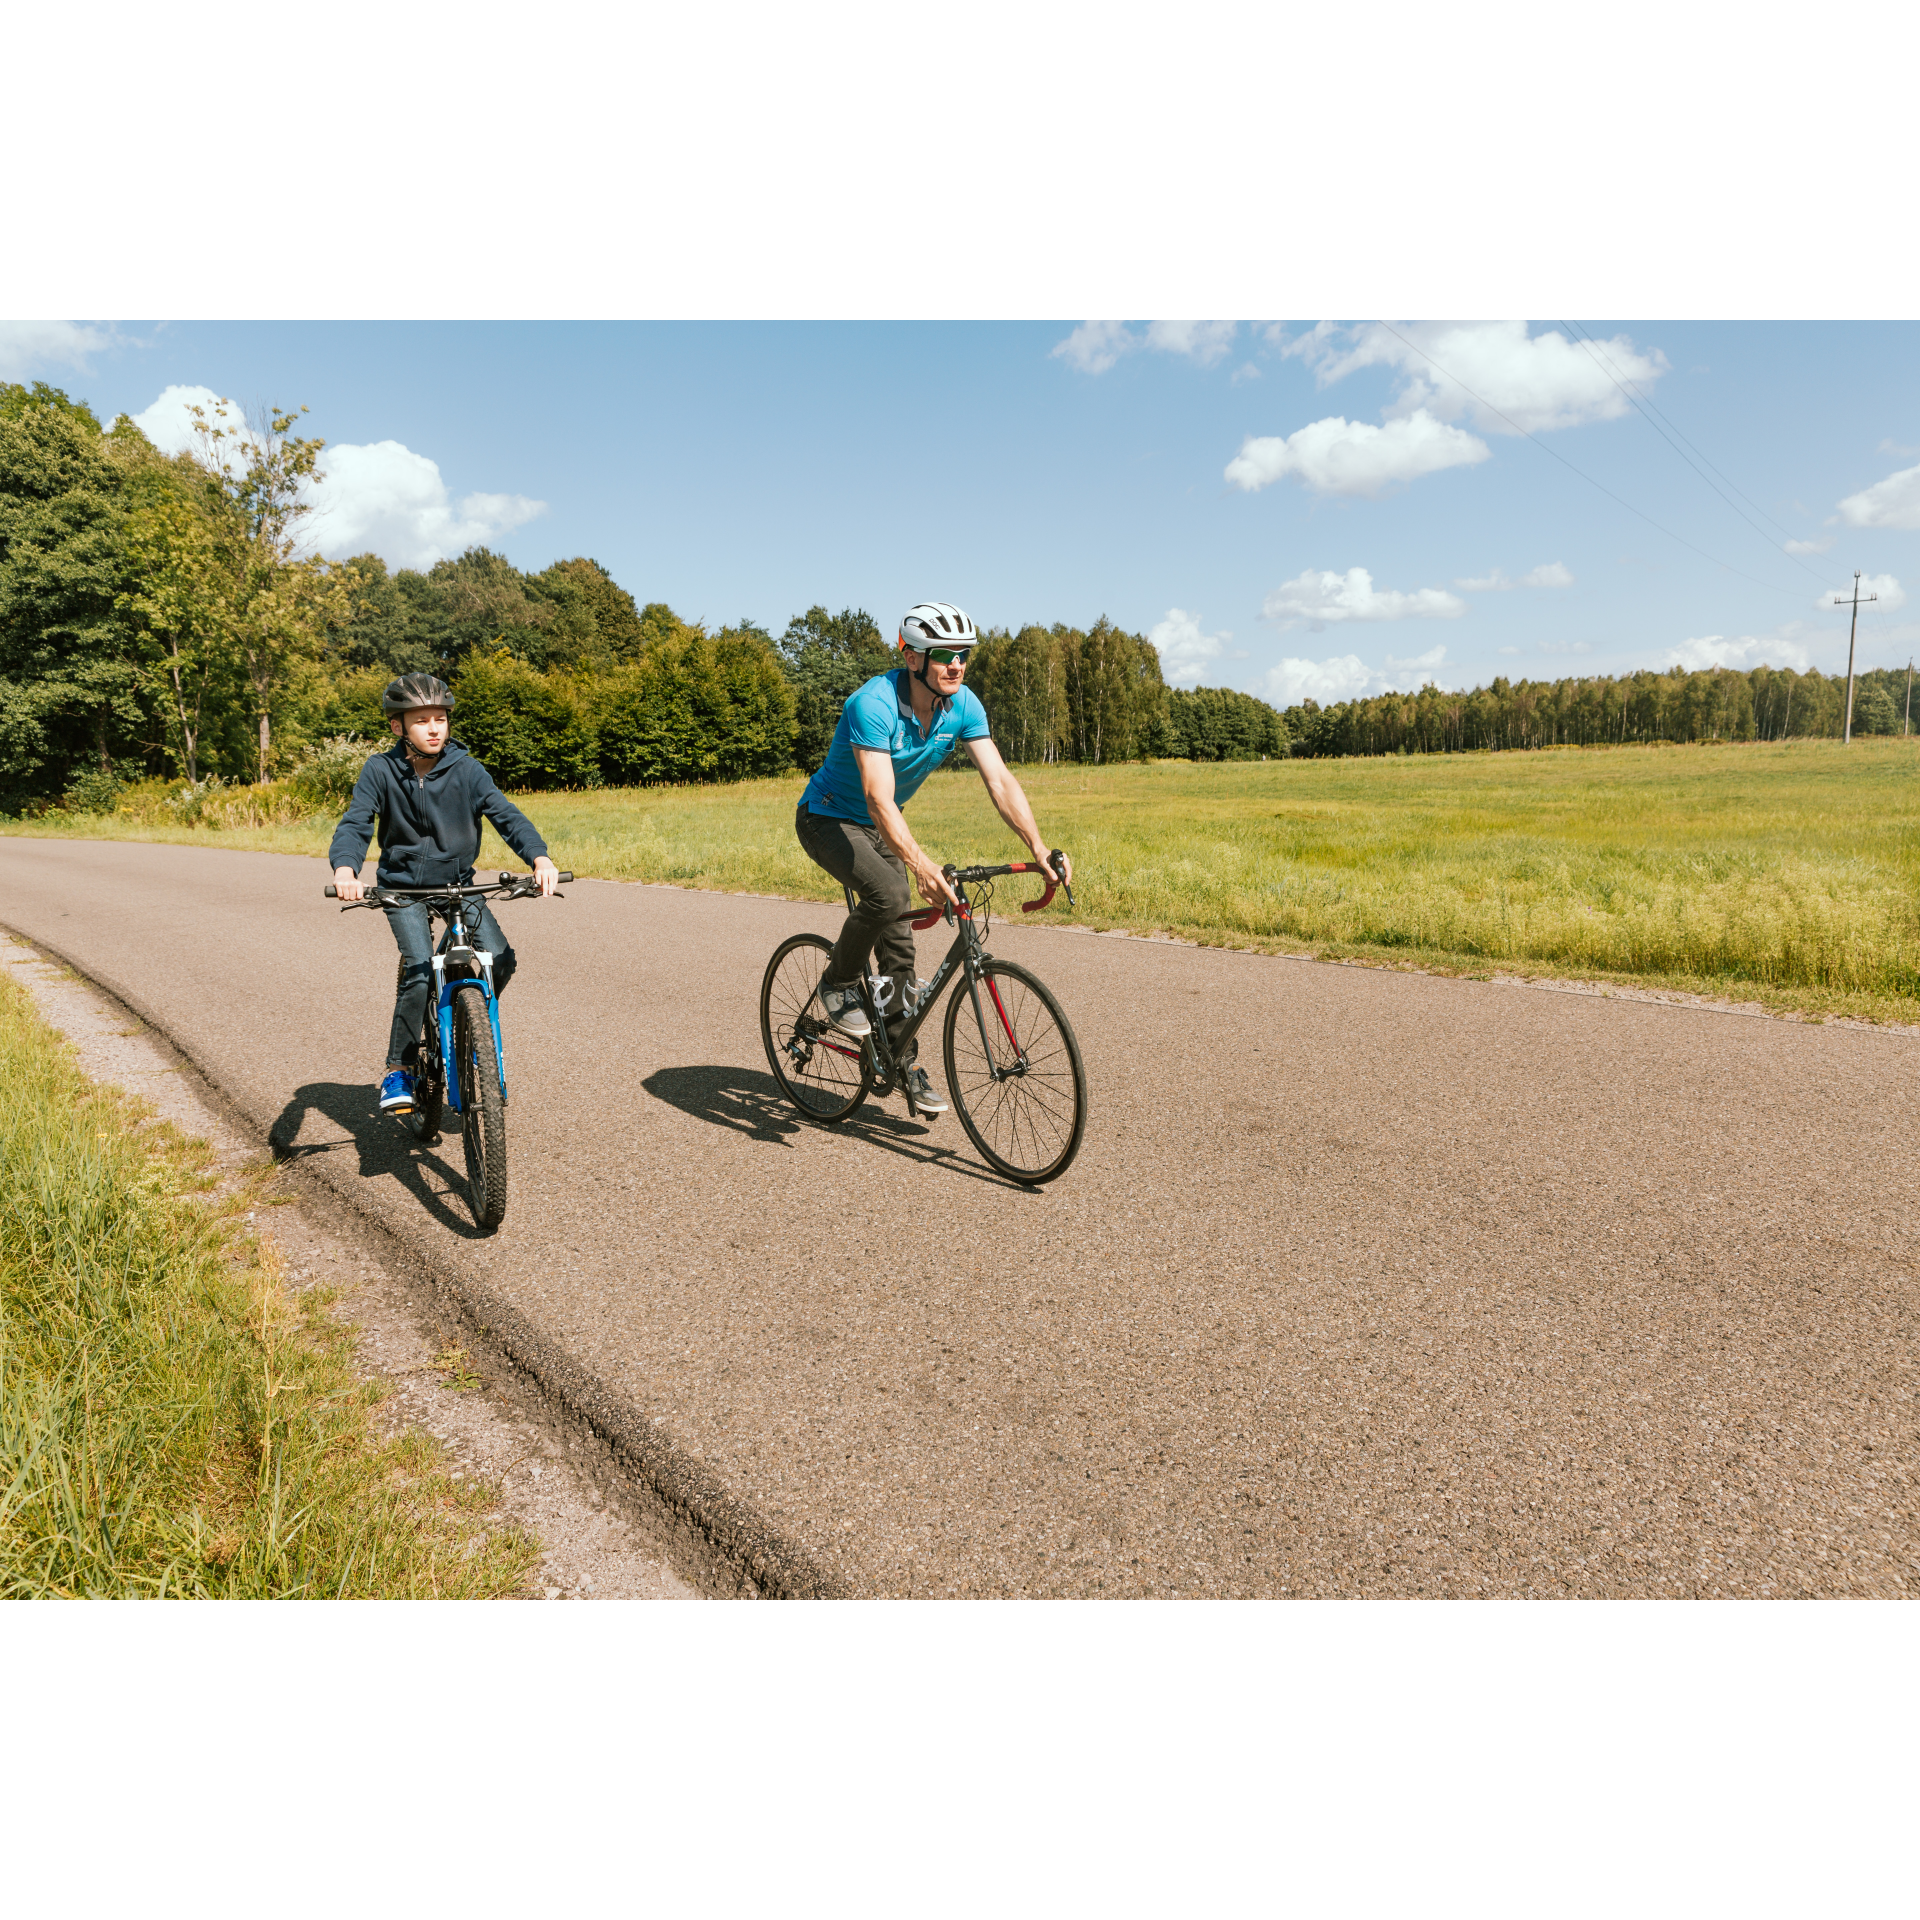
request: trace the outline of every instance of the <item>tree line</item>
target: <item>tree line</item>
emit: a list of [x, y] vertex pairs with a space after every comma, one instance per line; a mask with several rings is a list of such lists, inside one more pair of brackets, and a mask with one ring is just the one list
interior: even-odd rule
[[[292, 776], [304, 790], [334, 791], [353, 757], [342, 741], [382, 742], [381, 690], [396, 672], [435, 671], [455, 687], [458, 735], [507, 786], [539, 788], [737, 779], [818, 765], [848, 694], [899, 656], [865, 610], [809, 607], [778, 636], [748, 620], [716, 629], [630, 595], [594, 560], [577, 556], [529, 573], [482, 547], [423, 569], [390, 570], [378, 556], [318, 557], [304, 537], [324, 442], [301, 433], [299, 414], [273, 408], [248, 419], [225, 403], [197, 415], [193, 448], [163, 456], [124, 415], [105, 427], [86, 404], [41, 383], [0, 386], [0, 813], [107, 803], [121, 786], [147, 779], [251, 783]], [[1157, 755], [1239, 759], [1286, 752], [1287, 731], [1273, 708], [1239, 692], [1167, 690], [1151, 642], [1100, 619], [1089, 629], [1032, 626], [987, 634], [970, 674], [1012, 759], [1101, 763]]]
[[[1514, 682], [1503, 677], [1470, 692], [1449, 692], [1430, 686], [1322, 707], [1311, 698], [1285, 710], [1294, 755], [1313, 757], [1533, 749], [1565, 745], [1714, 742], [1841, 737], [1845, 723], [1846, 677], [1758, 666], [1745, 673], [1725, 667]], [[1853, 733], [1900, 734], [1908, 721], [1907, 670], [1874, 669], [1855, 677]]]

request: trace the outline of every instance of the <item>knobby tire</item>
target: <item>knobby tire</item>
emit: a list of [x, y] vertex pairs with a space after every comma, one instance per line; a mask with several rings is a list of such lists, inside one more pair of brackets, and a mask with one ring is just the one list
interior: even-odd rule
[[477, 1223], [488, 1232], [500, 1226], [507, 1206], [506, 1118], [492, 1028], [484, 994], [475, 987], [454, 994], [454, 1039], [462, 1109], [463, 1133], [470, 1205]]

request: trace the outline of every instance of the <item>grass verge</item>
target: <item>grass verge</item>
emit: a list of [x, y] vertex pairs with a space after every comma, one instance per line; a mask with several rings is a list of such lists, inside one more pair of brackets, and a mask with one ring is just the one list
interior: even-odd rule
[[[1490, 971], [1619, 982], [1759, 1003], [1774, 1010], [1910, 1023], [1920, 1012], [1920, 741], [1874, 740], [1612, 749], [1211, 766], [1024, 767], [1019, 770], [1046, 833], [1075, 854], [1080, 924], [1448, 972]], [[832, 900], [838, 889], [799, 852], [790, 824], [802, 781], [796, 776], [730, 786], [521, 796], [561, 863], [583, 874]], [[934, 776], [912, 805], [914, 830], [931, 852], [963, 863], [1017, 855], [969, 771]], [[221, 844], [323, 854], [329, 825], [269, 824], [219, 831]], [[15, 830], [207, 842], [207, 832], [80, 816], [56, 829], [43, 820]], [[489, 831], [482, 864], [516, 865]]]
[[350, 1332], [327, 1315], [328, 1293], [289, 1289], [275, 1249], [246, 1231], [245, 1214], [274, 1176], [265, 1168], [222, 1195], [214, 1190], [208, 1152], [116, 1089], [93, 1085], [17, 983], [0, 977], [0, 1594], [4, 1597], [495, 1597], [519, 1590], [538, 1555], [534, 1543], [497, 1519], [491, 1493], [450, 1479], [436, 1445], [418, 1432], [382, 1441], [368, 1416], [384, 1389], [354, 1376]]

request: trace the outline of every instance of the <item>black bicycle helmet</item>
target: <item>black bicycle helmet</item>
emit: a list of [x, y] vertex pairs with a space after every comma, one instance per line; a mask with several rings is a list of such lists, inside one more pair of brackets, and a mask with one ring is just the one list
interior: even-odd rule
[[397, 677], [389, 683], [383, 695], [383, 712], [391, 718], [412, 709], [438, 707], [451, 711], [455, 704], [455, 696], [445, 682], [431, 674], [416, 672]]

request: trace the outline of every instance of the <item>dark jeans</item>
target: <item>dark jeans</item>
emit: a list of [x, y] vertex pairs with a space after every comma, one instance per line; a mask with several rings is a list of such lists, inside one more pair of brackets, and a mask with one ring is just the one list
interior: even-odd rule
[[[426, 905], [415, 903], [390, 909], [386, 916], [401, 954], [397, 992], [386, 1067], [413, 1065], [431, 994], [434, 938]], [[513, 975], [517, 959], [490, 910], [483, 903], [475, 946], [495, 956], [491, 975], [496, 995], [502, 992]]]
[[[844, 886], [851, 887], [857, 900], [830, 955], [823, 984], [846, 985], [865, 974], [870, 956], [877, 956], [878, 970], [894, 983], [890, 1006], [904, 1007], [915, 976], [916, 949], [912, 931], [902, 917], [911, 906], [910, 880], [904, 861], [888, 847], [875, 827], [812, 813], [803, 801], [796, 814], [796, 832], [805, 853]], [[900, 1064], [910, 1064], [917, 1054], [917, 1041], [910, 1044]], [[889, 1037], [897, 1033], [898, 1019], [888, 1019]]]

